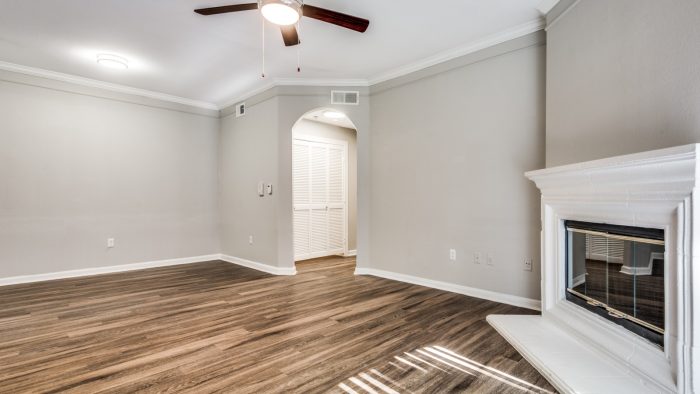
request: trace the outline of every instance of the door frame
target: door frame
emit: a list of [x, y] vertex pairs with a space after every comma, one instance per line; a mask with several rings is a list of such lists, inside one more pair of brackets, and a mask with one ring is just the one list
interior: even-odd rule
[[[349, 149], [347, 141], [337, 139], [300, 134], [292, 134], [292, 145], [294, 145], [295, 140], [336, 145], [342, 146], [343, 154], [343, 175], [344, 197], [344, 204], [343, 255], [347, 257], [348, 251], [349, 229]], [[311, 254], [307, 257], [303, 260], [297, 260], [295, 255], [294, 257], [294, 261], [303, 261], [309, 259], [324, 257], [327, 255], [315, 256]], [[294, 210], [294, 198], [292, 194], [292, 210]], [[292, 176], [292, 189], [293, 191], [294, 178]], [[292, 237], [294, 237], [294, 231], [292, 231]], [[292, 226], [294, 226], [294, 221], [292, 221]]]

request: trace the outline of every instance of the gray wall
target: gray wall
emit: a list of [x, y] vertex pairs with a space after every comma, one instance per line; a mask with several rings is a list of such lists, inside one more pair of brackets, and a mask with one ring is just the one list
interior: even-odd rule
[[[238, 118], [231, 114], [235, 107], [228, 108], [222, 111], [220, 180], [221, 186], [220, 208], [222, 213], [221, 228], [222, 253], [232, 256], [283, 268], [294, 267], [293, 244], [292, 160], [292, 131], [294, 126], [303, 115], [318, 108], [331, 108], [344, 112], [357, 127], [358, 184], [357, 189], [358, 210], [357, 219], [357, 235], [358, 265], [366, 264], [370, 256], [369, 239], [370, 230], [369, 205], [369, 146], [370, 142], [369, 119], [369, 99], [366, 88], [356, 89], [361, 91], [360, 105], [336, 107], [329, 105], [331, 90], [348, 90], [344, 87], [277, 87], [245, 100], [248, 114]], [[262, 198], [256, 197], [256, 184], [260, 180], [272, 183], [275, 191], [273, 195]], [[251, 233], [255, 238], [254, 245], [248, 245], [248, 237]], [[245, 201], [245, 207], [236, 206]]]
[[356, 250], [356, 226], [357, 204], [357, 157], [356, 130], [315, 121], [305, 119], [301, 119], [293, 128], [293, 136], [301, 135], [318, 137], [343, 141], [347, 142], [348, 146], [348, 226], [347, 230], [348, 244], [348, 250]]
[[[137, 100], [143, 104], [130, 103], [126, 98], [108, 99], [84, 88], [76, 88], [81, 94], [71, 92], [62, 84], [3, 72], [0, 79], [0, 277], [5, 277], [205, 255], [218, 252], [217, 221], [217, 155], [218, 119], [212, 114], [207, 115], [159, 107], [153, 100]], [[105, 240], [110, 237], [116, 238], [116, 248], [107, 249]], [[52, 88], [40, 87], [44, 83]]]
[[[545, 49], [542, 34], [537, 34], [490, 48], [470, 58], [460, 59], [456, 68], [445, 64], [435, 75], [413, 76], [373, 89], [371, 105], [372, 142], [371, 147], [371, 168], [372, 268], [535, 299], [539, 299], [540, 203], [537, 188], [522, 175], [526, 171], [544, 167]], [[535, 262], [532, 272], [523, 271], [525, 258], [532, 258]], [[457, 249], [457, 262], [449, 261], [449, 248]], [[482, 264], [473, 264], [474, 253], [481, 253]], [[485, 265], [487, 253], [493, 256], [494, 266]]]
[[624, 0], [606, 1], [582, 0], [549, 25], [547, 36], [547, 167], [691, 143], [700, 142], [700, 18], [700, 2], [696, 0], [677, 0], [670, 2], [654, 0]]
[[[539, 206], [537, 189], [522, 176], [524, 171], [544, 167], [544, 43], [541, 33], [515, 40], [369, 88], [361, 88], [360, 106], [332, 107], [328, 100], [333, 87], [276, 87], [247, 100], [247, 115], [238, 119], [225, 109], [220, 120], [202, 111], [167, 108], [152, 102], [133, 103], [118, 97], [106, 98], [62, 92], [60, 87], [44, 89], [13, 82], [0, 90], [1, 136], [10, 143], [0, 146], [0, 174], [9, 187], [0, 190], [0, 261], [14, 262], [0, 276], [6, 276], [129, 263], [220, 252], [232, 256], [280, 267], [293, 267], [291, 142], [293, 125], [306, 113], [317, 108], [334, 108], [346, 113], [357, 127], [357, 236], [358, 265], [531, 298], [539, 298], [539, 268], [536, 262], [532, 272], [521, 270], [525, 257], [539, 261]], [[256, 192], [257, 181], [274, 184], [274, 195], [260, 198]], [[111, 236], [117, 238], [117, 248], [106, 251], [105, 240]], [[458, 262], [448, 261], [448, 248], [458, 249]], [[473, 253], [482, 253], [483, 265], [472, 264]], [[485, 265], [485, 254], [493, 255], [494, 266]]]
[[[372, 87], [371, 98], [363, 88], [359, 106], [335, 107], [347, 114], [357, 127], [358, 193], [358, 266], [385, 270], [536, 299], [539, 295], [539, 198], [536, 187], [524, 178], [523, 172], [544, 167], [544, 34], [534, 34], [416, 73]], [[222, 253], [280, 267], [293, 267], [291, 144], [293, 127], [302, 115], [314, 109], [329, 107], [330, 87], [278, 87], [246, 100], [248, 114], [240, 118], [231, 115], [232, 107], [223, 111], [220, 154]], [[275, 195], [260, 198], [254, 194], [258, 180], [274, 183]], [[473, 265], [473, 252], [493, 255], [494, 266]], [[534, 258], [533, 272], [522, 271], [525, 258]], [[458, 249], [458, 262], [448, 260], [448, 248]], [[247, 243], [250, 234], [255, 236], [254, 246]]]
[[[255, 105], [248, 107], [245, 116], [238, 118], [233, 115], [228, 115], [222, 119], [220, 138], [220, 174], [221, 252], [228, 255], [270, 265], [277, 266], [277, 225], [278, 175], [278, 98], [274, 97]], [[273, 185], [273, 195], [260, 197], [257, 192], [257, 186], [260, 181]], [[249, 236], [253, 236], [253, 244], [249, 244]]]

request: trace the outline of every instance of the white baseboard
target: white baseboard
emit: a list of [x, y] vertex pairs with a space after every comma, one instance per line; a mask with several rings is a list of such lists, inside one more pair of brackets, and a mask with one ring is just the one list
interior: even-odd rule
[[252, 261], [232, 256], [226, 255], [219, 255], [219, 259], [227, 262], [239, 265], [245, 267], [261, 271], [272, 274], [277, 275], [291, 276], [296, 274], [296, 267], [279, 267]]
[[576, 287], [586, 282], [586, 274], [584, 273], [573, 278], [573, 283], [571, 287]]
[[345, 254], [344, 252], [344, 257], [352, 257], [357, 255], [357, 250], [348, 250]]
[[60, 279], [64, 279], [104, 274], [124, 272], [152, 268], [197, 263], [201, 262], [221, 260], [227, 262], [276, 275], [296, 275], [296, 270], [294, 267], [288, 268], [277, 267], [248, 260], [220, 254], [198, 256], [154, 261], [102, 267], [97, 267], [65, 271], [0, 278], [0, 286], [37, 282]]
[[651, 275], [653, 271], [653, 264], [654, 260], [664, 260], [664, 253], [652, 252], [650, 255], [649, 260], [647, 266], [638, 267], [631, 267], [623, 264], [620, 271], [621, 273], [629, 275]]
[[370, 275], [398, 281], [424, 286], [465, 295], [520, 307], [539, 311], [541, 308], [541, 301], [502, 293], [470, 287], [444, 282], [403, 274], [371, 268], [356, 267], [355, 275]]
[[80, 269], [48, 273], [27, 275], [3, 278], [0, 278], [0, 286], [46, 281], [51, 280], [72, 278], [130, 271], [159, 267], [187, 264], [209, 261], [218, 260], [222, 257], [218, 254], [171, 259], [111, 266]]

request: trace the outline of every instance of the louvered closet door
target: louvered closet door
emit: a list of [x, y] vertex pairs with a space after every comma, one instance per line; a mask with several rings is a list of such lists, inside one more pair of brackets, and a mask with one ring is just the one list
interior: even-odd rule
[[293, 143], [294, 239], [295, 259], [300, 260], [344, 253], [346, 236], [346, 154], [347, 145], [304, 139], [295, 139]]
[[295, 257], [309, 255], [311, 250], [310, 241], [310, 203], [311, 199], [310, 188], [311, 183], [310, 170], [310, 145], [294, 140], [293, 145], [293, 219], [294, 252]]
[[344, 156], [345, 150], [344, 146], [332, 145], [328, 145], [328, 195], [327, 199], [328, 229], [328, 244], [329, 254], [339, 254], [344, 253], [345, 245], [346, 227], [346, 197], [344, 169], [345, 163]]
[[311, 256], [316, 257], [323, 256], [328, 249], [328, 223], [327, 201], [328, 179], [328, 149], [326, 145], [315, 143], [310, 143], [311, 203], [310, 209], [311, 213], [310, 228], [310, 252]]

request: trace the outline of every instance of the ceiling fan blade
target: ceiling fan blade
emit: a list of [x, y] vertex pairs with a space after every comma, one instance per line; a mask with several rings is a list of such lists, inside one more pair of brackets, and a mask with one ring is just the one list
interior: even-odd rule
[[253, 10], [258, 9], [258, 3], [248, 3], [246, 4], [242, 4], [223, 6], [208, 8], [198, 9], [194, 11], [201, 15], [212, 15], [226, 13], [242, 11]]
[[299, 37], [295, 25], [290, 25], [288, 26], [280, 26], [281, 31], [285, 46], [294, 46], [300, 44]]
[[304, 16], [312, 18], [343, 27], [360, 32], [365, 32], [369, 25], [369, 20], [321, 8], [304, 4], [302, 10]]

